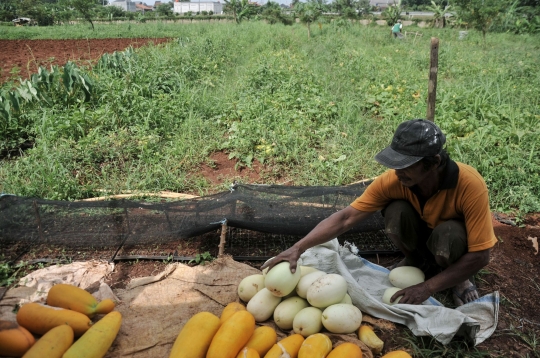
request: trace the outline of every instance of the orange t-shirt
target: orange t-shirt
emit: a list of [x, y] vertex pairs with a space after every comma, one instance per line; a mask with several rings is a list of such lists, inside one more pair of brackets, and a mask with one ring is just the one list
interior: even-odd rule
[[422, 208], [416, 195], [408, 188], [402, 185], [398, 180], [394, 170], [389, 170], [378, 177], [367, 187], [364, 193], [351, 204], [353, 208], [366, 212], [372, 212], [383, 209], [392, 201], [401, 199], [408, 200], [419, 214], [422, 220], [426, 222], [429, 228], [434, 228], [443, 222], [453, 219], [463, 220], [466, 226], [469, 252], [481, 251], [493, 247], [497, 241], [493, 228], [488, 196], [488, 190], [484, 180], [478, 172], [469, 165], [448, 160], [445, 176], [438, 191], [428, 200]]

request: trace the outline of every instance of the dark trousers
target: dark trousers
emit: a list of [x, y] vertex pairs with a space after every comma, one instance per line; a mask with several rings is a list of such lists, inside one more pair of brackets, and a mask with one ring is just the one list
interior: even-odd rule
[[[416, 266], [426, 271], [440, 271], [455, 262], [468, 252], [467, 234], [464, 222], [459, 220], [450, 220], [442, 223], [433, 229], [429, 228], [409, 202], [402, 200], [397, 200], [390, 203], [382, 212], [385, 222], [385, 229], [388, 236], [407, 258], [408, 264]], [[436, 275], [436, 272], [429, 272]]]

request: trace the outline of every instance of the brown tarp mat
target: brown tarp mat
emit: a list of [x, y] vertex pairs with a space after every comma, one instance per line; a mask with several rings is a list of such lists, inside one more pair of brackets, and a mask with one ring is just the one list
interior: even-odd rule
[[[226, 257], [214, 261], [208, 265], [191, 267], [181, 264], [171, 264], [158, 276], [132, 280], [125, 290], [115, 290], [115, 293], [122, 302], [118, 307], [124, 318], [121, 331], [115, 343], [107, 357], [133, 357], [142, 358], [167, 357], [174, 341], [184, 324], [195, 314], [202, 311], [208, 311], [219, 317], [224, 307], [231, 302], [238, 302], [237, 288], [241, 280], [247, 276], [260, 273], [259, 270]], [[347, 341], [354, 342], [363, 348], [364, 357], [372, 358], [372, 354], [357, 338], [356, 334], [344, 335], [328, 334], [335, 345]], [[263, 323], [275, 328], [280, 340], [291, 333], [282, 331], [270, 320]]]

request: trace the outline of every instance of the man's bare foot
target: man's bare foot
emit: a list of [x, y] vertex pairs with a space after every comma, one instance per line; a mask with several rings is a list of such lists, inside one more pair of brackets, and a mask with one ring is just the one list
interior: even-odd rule
[[476, 287], [474, 283], [468, 279], [457, 285], [452, 289], [454, 302], [456, 306], [461, 306], [465, 304], [473, 301], [479, 298], [479, 295]]

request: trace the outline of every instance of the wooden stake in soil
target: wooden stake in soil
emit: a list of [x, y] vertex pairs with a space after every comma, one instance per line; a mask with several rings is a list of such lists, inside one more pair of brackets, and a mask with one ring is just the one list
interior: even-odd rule
[[435, 113], [436, 91], [437, 83], [438, 63], [438, 59], [439, 39], [432, 37], [431, 40], [430, 63], [429, 79], [428, 86], [427, 111], [426, 119], [433, 122]]
[[224, 220], [222, 224], [221, 231], [219, 247], [218, 253], [218, 257], [222, 257], [224, 253], [224, 249], [226, 241], [227, 227], [227, 220]]

